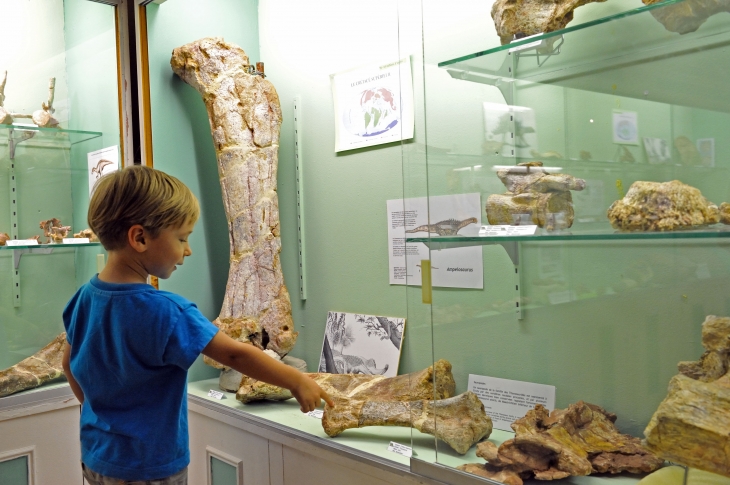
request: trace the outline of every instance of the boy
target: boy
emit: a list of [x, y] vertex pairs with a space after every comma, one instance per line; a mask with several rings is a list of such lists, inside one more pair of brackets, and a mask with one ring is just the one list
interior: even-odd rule
[[200, 353], [250, 376], [291, 390], [304, 413], [313, 410], [323, 399], [332, 406], [331, 398], [309, 377], [269, 357], [256, 347], [233, 340], [206, 319], [193, 303], [172, 293], [156, 290], [145, 282], [150, 274], [166, 280], [192, 251], [187, 240], [199, 215], [198, 202], [188, 188], [177, 179], [154, 169], [136, 166], [103, 177], [98, 183], [89, 205], [88, 222], [109, 254], [104, 270], [79, 289], [62, 313], [68, 336], [62, 363], [71, 388], [82, 405], [81, 422], [82, 465], [84, 476], [90, 485], [153, 483], [163, 485], [187, 485], [187, 467], [189, 463], [186, 386], [187, 370]]

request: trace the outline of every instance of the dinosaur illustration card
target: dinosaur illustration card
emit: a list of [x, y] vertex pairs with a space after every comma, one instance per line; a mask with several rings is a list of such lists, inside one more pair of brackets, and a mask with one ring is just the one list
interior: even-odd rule
[[483, 263], [481, 246], [476, 246], [431, 250], [422, 242], [406, 242], [406, 238], [432, 238], [447, 237], [451, 239], [467, 236], [478, 236], [481, 223], [481, 206], [479, 193], [469, 193], [440, 196], [387, 200], [389, 248], [389, 284], [404, 284], [418, 286], [422, 284], [421, 261], [431, 259], [432, 286], [483, 289]]
[[114, 146], [87, 153], [89, 189], [89, 196], [91, 197], [96, 183], [102, 176], [115, 171], [119, 170], [119, 151], [118, 146]]
[[397, 375], [405, 322], [405, 318], [398, 318], [329, 311], [328, 313], [323, 344], [318, 371], [339, 374], [358, 374], [381, 375], [392, 377]]

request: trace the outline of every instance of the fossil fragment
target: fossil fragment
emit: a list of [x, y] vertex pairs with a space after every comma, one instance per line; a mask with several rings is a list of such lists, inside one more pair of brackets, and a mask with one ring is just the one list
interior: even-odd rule
[[[389, 401], [408, 401], [422, 399], [445, 399], [454, 395], [455, 384], [451, 371], [451, 363], [442, 359], [424, 370], [394, 377], [385, 377], [380, 375], [312, 373], [307, 374], [332, 396], [339, 396], [345, 399]], [[244, 376], [235, 398], [244, 403], [260, 400], [285, 400], [293, 397], [288, 390], [267, 384]]]
[[413, 229], [404, 231], [407, 233], [413, 233], [422, 232], [435, 233], [441, 236], [448, 236], [457, 235], [458, 231], [467, 226], [478, 222], [476, 218], [467, 218], [469, 219], [461, 220], [449, 219], [433, 224], [419, 226]]
[[[730, 0], [686, 0], [674, 4], [651, 10], [652, 16], [663, 25], [669, 31], [683, 34], [696, 31], [709, 17], [717, 13], [724, 12], [730, 12]], [[658, 2], [661, 0], [642, 0], [644, 4], [650, 5]]]
[[612, 226], [617, 229], [625, 230], [666, 231], [678, 229], [686, 229], [719, 222], [720, 216], [718, 207], [705, 199], [698, 189], [676, 180], [662, 183], [638, 181], [633, 183], [623, 199], [614, 202], [610, 207], [607, 214]]
[[540, 403], [511, 425], [516, 434], [514, 438], [506, 441], [498, 448], [492, 443], [486, 442], [478, 444], [477, 455], [489, 460], [490, 474], [503, 468], [511, 477], [513, 473], [524, 479], [533, 477], [539, 480], [551, 480], [574, 476], [584, 476], [593, 473], [644, 473], [656, 470], [663, 464], [663, 460], [654, 455], [642, 446], [639, 438], [621, 434], [614, 424], [616, 416], [595, 405], [580, 401], [563, 410], [557, 409], [550, 414]]
[[60, 220], [56, 218], [51, 219], [40, 222], [39, 227], [44, 230], [44, 235], [47, 239], [46, 243], [50, 243], [52, 239], [55, 242], [60, 242], [67, 236], [71, 229], [71, 226], [63, 226]]
[[509, 43], [518, 34], [526, 36], [551, 32], [564, 28], [573, 18], [573, 10], [583, 5], [596, 1], [601, 2], [606, 0], [497, 0], [493, 5], [491, 13], [498, 34], [503, 44]]
[[0, 246], [4, 246], [5, 245], [7, 240], [11, 239], [9, 235], [6, 233], [0, 233]]
[[350, 399], [334, 396], [335, 407], [326, 406], [322, 420], [323, 427], [328, 436], [333, 437], [348, 429], [372, 426], [394, 426], [413, 427], [424, 433], [432, 435], [444, 441], [460, 454], [466, 453], [470, 447], [491, 433], [492, 429], [491, 419], [487, 416], [482, 403], [474, 393], [469, 391], [447, 399], [435, 400], [397, 401], [380, 401], [376, 398], [358, 399]]
[[680, 373], [672, 378], [669, 384], [668, 395], [658, 408], [644, 432], [648, 448], [663, 458], [688, 466], [730, 477], [730, 463], [727, 458], [730, 447], [730, 376], [730, 318], [709, 315], [702, 326], [702, 344], [706, 350], [698, 362], [680, 362], [678, 366]]
[[95, 234], [92, 230], [87, 228], [77, 233], [74, 233], [73, 236], [75, 238], [88, 238], [90, 242], [97, 242], [98, 240], [97, 236]]
[[471, 463], [460, 465], [456, 469], [469, 473], [471, 473], [486, 478], [492, 479], [505, 484], [506, 485], [523, 485], [523, 481], [518, 473], [507, 468], [496, 467], [487, 463], [483, 464]]
[[0, 397], [37, 387], [45, 383], [63, 376], [62, 361], [64, 346], [67, 337], [65, 332], [55, 338], [52, 342], [35, 354], [23, 360], [17, 364], [0, 372]]
[[[207, 109], [217, 158], [224, 205], [229, 227], [230, 251], [230, 267], [224, 300], [219, 316], [214, 322], [219, 328], [234, 339], [251, 342], [261, 348], [271, 349], [283, 356], [291, 350], [297, 338], [291, 315], [291, 305], [281, 269], [278, 199], [276, 190], [279, 136], [281, 121], [281, 111], [277, 94], [272, 84], [261, 75], [249, 74], [250, 61], [242, 49], [219, 38], [204, 38], [172, 50], [171, 67], [176, 74], [200, 93]], [[221, 368], [220, 364], [206, 358], [208, 364]]]
[[4, 108], [4, 102], [5, 98], [4, 91], [7, 81], [7, 71], [4, 71], [2, 79], [0, 82], [0, 124], [12, 124], [12, 117], [10, 113]]
[[487, 217], [490, 224], [520, 224], [531, 223], [551, 230], [571, 227], [574, 217], [571, 190], [584, 190], [586, 181], [566, 174], [551, 174], [546, 172], [541, 161], [520, 163], [516, 166], [498, 170], [497, 175], [508, 190], [506, 194], [493, 194], [489, 196], [486, 206]]
[[721, 204], [719, 208], [720, 214], [720, 221], [724, 224], [730, 224], [730, 205], [726, 202], [721, 203]]
[[30, 118], [34, 123], [40, 127], [56, 127], [59, 122], [52, 116], [55, 110], [52, 106], [55, 92], [55, 78], [50, 78], [49, 83], [49, 93], [48, 100], [42, 103], [42, 108], [30, 114], [14, 113], [9, 112], [3, 107], [5, 97], [4, 90], [7, 80], [7, 71], [4, 71], [3, 77], [0, 83], [0, 124], [12, 124], [14, 119], [23, 118]]

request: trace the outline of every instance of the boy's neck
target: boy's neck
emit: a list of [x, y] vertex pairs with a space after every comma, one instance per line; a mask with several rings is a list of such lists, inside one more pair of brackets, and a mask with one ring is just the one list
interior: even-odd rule
[[134, 258], [132, 254], [127, 254], [130, 252], [122, 248], [122, 250], [112, 250], [108, 251], [108, 259], [105, 266], [98, 276], [101, 281], [108, 283], [126, 284], [133, 283], [146, 283], [149, 275], [141, 263], [138, 258]]

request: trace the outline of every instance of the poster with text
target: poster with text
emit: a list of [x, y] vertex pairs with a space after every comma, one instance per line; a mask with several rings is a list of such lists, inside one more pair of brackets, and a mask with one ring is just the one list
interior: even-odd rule
[[91, 198], [95, 185], [102, 176], [113, 172], [119, 170], [119, 153], [118, 146], [114, 146], [87, 153], [89, 189], [89, 195]]
[[463, 236], [478, 236], [481, 223], [481, 206], [479, 193], [462, 194], [430, 197], [427, 202], [427, 197], [387, 200], [389, 267], [391, 284], [421, 286], [421, 260], [431, 259], [432, 286], [483, 289], [483, 281], [482, 246], [477, 246], [434, 250], [429, 253], [427, 246], [422, 242], [406, 243], [406, 237], [435, 238], [442, 236], [458, 237]]
[[337, 152], [403, 140], [413, 138], [414, 122], [413, 93], [410, 57], [394, 62], [370, 65], [330, 75], [334, 101], [335, 137], [335, 151]]

